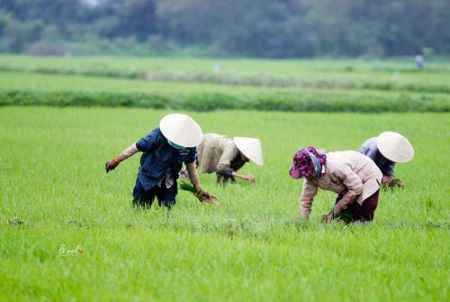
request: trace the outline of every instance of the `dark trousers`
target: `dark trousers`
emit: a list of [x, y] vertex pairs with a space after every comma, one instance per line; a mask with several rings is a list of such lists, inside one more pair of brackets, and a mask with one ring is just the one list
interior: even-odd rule
[[[337, 218], [342, 220], [347, 223], [358, 222], [356, 221], [363, 222], [369, 222], [373, 220], [375, 211], [377, 207], [379, 199], [379, 190], [367, 198], [363, 201], [362, 205], [356, 202], [352, 203], [348, 208], [344, 210], [339, 214]], [[346, 192], [341, 192], [336, 199], [336, 203], [343, 197]]]
[[147, 208], [151, 207], [156, 196], [159, 206], [163, 205], [164, 206], [170, 209], [175, 205], [176, 201], [177, 190], [177, 186], [176, 182], [171, 188], [162, 188], [158, 186], [155, 186], [148, 190], [145, 190], [141, 183], [137, 179], [133, 192], [133, 206], [138, 207]]

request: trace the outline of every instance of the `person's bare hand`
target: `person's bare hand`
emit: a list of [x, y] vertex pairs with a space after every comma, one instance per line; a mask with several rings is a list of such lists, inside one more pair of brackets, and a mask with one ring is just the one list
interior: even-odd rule
[[255, 184], [256, 181], [254, 176], [248, 175], [247, 177], [246, 175], [246, 180], [251, 184]]
[[393, 188], [395, 187], [404, 188], [405, 184], [401, 179], [387, 176], [383, 176], [382, 183], [385, 187]]
[[105, 164], [105, 168], [106, 172], [107, 173], [112, 170], [113, 170], [118, 166], [120, 162], [116, 160], [112, 159], [114, 160], [107, 161]]
[[200, 202], [204, 202], [210, 204], [215, 204], [217, 200], [216, 196], [214, 196], [214, 195], [202, 190], [200, 190], [194, 193], [194, 195], [198, 198]]
[[328, 214], [324, 215], [322, 217], [322, 223], [328, 224], [332, 222], [332, 215]]
[[322, 215], [322, 223], [328, 224], [331, 223], [334, 217], [334, 209], [332, 209], [328, 214], [324, 215]]
[[391, 187], [397, 187], [395, 186], [402, 188], [404, 188], [405, 184], [402, 180], [398, 178], [395, 178], [391, 181], [390, 186]]
[[390, 186], [391, 182], [393, 181], [393, 177], [391, 176], [384, 175], [382, 178], [382, 184], [385, 186]]

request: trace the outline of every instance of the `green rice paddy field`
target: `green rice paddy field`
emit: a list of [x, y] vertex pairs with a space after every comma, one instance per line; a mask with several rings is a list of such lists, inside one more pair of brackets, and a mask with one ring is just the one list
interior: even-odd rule
[[[255, 186], [243, 183], [217, 187], [214, 175], [201, 175], [202, 186], [219, 198], [219, 206], [202, 205], [188, 192], [180, 192], [174, 209], [169, 214], [158, 206], [146, 211], [131, 208], [131, 194], [139, 162], [138, 156], [128, 160], [107, 176], [103, 170], [104, 162], [155, 127], [162, 116], [173, 111], [136, 108], [75, 107], [19, 106], [0, 106], [0, 301], [75, 301], [98, 300], [129, 301], [243, 301], [251, 299], [257, 301], [448, 301], [450, 280], [450, 116], [449, 112], [360, 113], [290, 112], [231, 110], [204, 112], [189, 112], [201, 125], [204, 131], [243, 136], [256, 136], [262, 140], [265, 159], [263, 168], [249, 164], [244, 171], [257, 177]], [[289, 178], [288, 171], [292, 155], [301, 146], [314, 145], [330, 150], [357, 149], [365, 139], [387, 129], [399, 131], [409, 138], [415, 148], [416, 156], [412, 163], [397, 166], [396, 174], [406, 182], [405, 190], [383, 191], [374, 222], [369, 225], [320, 224], [320, 218], [334, 203], [334, 194], [321, 191], [315, 200], [310, 223], [304, 223], [298, 219], [298, 197], [302, 183]], [[24, 67], [43, 63], [40, 59], [0, 55], [0, 63], [21, 67], [0, 73], [0, 91], [78, 92], [84, 89], [112, 93], [143, 92], [190, 95], [194, 91], [215, 91], [246, 96], [269, 92], [272, 96], [285, 93], [335, 94], [363, 99], [369, 95], [409, 94], [413, 95], [430, 94], [438, 101], [448, 105], [447, 87], [440, 92], [404, 91], [397, 87], [390, 90], [358, 87], [358, 77], [350, 74], [358, 72], [388, 78], [393, 70], [409, 73], [411, 84], [423, 77], [429, 79], [432, 86], [445, 87], [450, 73], [447, 66], [431, 66], [427, 76], [413, 71], [403, 62], [388, 62], [384, 69], [372, 69], [373, 63], [342, 61], [292, 62], [303, 73], [325, 78], [338, 71], [352, 78], [355, 87], [268, 87], [263, 85], [203, 83], [199, 80], [161, 81], [116, 78], [79, 74], [44, 74]], [[46, 59], [48, 65], [60, 69], [99, 64], [122, 70], [139, 63], [139, 59], [87, 58], [74, 60]], [[258, 74], [265, 65], [273, 66], [273, 76], [298, 76], [288, 61], [230, 60], [237, 72]], [[209, 60], [165, 60], [162, 65], [174, 72], [192, 70], [202, 73], [189, 65], [210, 66]], [[155, 61], [138, 66], [150, 69], [159, 62]]]

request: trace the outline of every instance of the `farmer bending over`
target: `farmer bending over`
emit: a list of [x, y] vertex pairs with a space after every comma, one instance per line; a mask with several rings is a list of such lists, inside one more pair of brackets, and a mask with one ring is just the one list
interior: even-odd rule
[[263, 161], [262, 150], [260, 140], [255, 138], [238, 137], [230, 138], [216, 134], [206, 134], [202, 143], [197, 147], [198, 157], [198, 162], [201, 172], [206, 173], [211, 173], [215, 172], [217, 176], [217, 182], [224, 184], [230, 180], [233, 182], [238, 178], [251, 183], [255, 183], [255, 178], [250, 175], [243, 175], [238, 173], [238, 170], [251, 160], [258, 165], [263, 166]]
[[414, 156], [414, 150], [408, 139], [397, 132], [382, 132], [378, 137], [372, 137], [365, 141], [360, 148], [359, 152], [371, 158], [382, 172], [383, 173], [382, 184], [387, 187], [404, 187], [404, 182], [398, 178], [394, 178], [394, 173], [395, 163], [405, 163], [411, 161]]
[[300, 197], [300, 214], [307, 220], [311, 212], [313, 200], [319, 188], [338, 193], [334, 208], [326, 215], [322, 216], [322, 222], [329, 223], [334, 219], [338, 218], [347, 223], [354, 222], [365, 222], [372, 221], [378, 204], [380, 183], [382, 176], [381, 172], [371, 159], [355, 151], [345, 151], [322, 153], [312, 146], [297, 151], [294, 156], [292, 166], [289, 173], [294, 179], [305, 178], [302, 191]]
[[196, 150], [195, 147], [203, 140], [203, 134], [199, 125], [189, 116], [182, 114], [169, 114], [161, 119], [159, 127], [150, 132], [147, 136], [143, 138], [123, 151], [117, 156], [106, 163], [105, 167], [107, 173], [116, 168], [119, 164], [139, 151], [143, 152], [140, 161], [140, 165], [135, 186], [133, 192], [133, 206], [150, 208], [156, 195], [159, 203], [170, 209], [176, 202], [178, 174], [184, 161], [187, 168], [189, 177], [195, 189], [194, 194], [201, 202], [213, 203], [216, 197], [202, 190], [199, 180], [195, 165]]

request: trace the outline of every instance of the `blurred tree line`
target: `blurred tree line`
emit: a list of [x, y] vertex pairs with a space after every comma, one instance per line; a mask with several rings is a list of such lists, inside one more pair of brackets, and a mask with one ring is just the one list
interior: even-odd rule
[[322, 56], [392, 56], [413, 55], [424, 51], [440, 55], [450, 55], [450, 0], [258, 0], [69, 0], [0, 0], [0, 52], [47, 54], [81, 54], [112, 53], [135, 54], [191, 52], [193, 54], [235, 56], [273, 57], [280, 58]]

